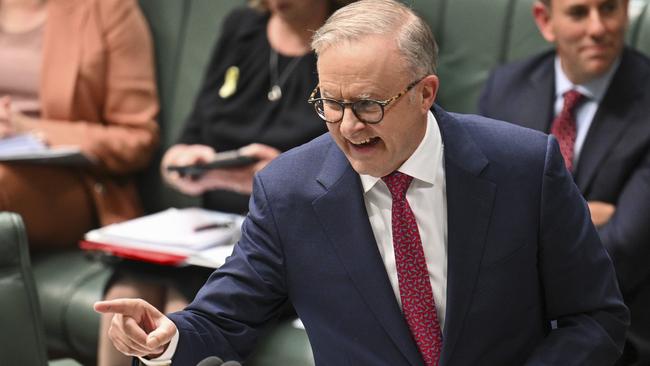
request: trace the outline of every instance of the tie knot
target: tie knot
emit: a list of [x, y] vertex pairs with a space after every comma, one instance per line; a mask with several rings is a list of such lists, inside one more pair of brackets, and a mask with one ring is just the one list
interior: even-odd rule
[[575, 107], [579, 104], [579, 103], [583, 98], [585, 96], [578, 91], [573, 89], [564, 94], [564, 104], [563, 109], [571, 113]]
[[382, 177], [390, 192], [393, 199], [401, 199], [405, 197], [408, 188], [413, 178], [413, 177], [397, 171], [395, 171], [390, 174], [386, 176]]

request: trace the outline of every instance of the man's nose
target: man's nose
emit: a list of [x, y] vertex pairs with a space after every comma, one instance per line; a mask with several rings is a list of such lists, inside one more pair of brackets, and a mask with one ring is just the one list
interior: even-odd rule
[[600, 14], [598, 10], [592, 10], [589, 15], [588, 22], [588, 34], [593, 37], [600, 38], [606, 33], [606, 29], [602, 15]]
[[365, 124], [358, 119], [354, 113], [351, 106], [347, 105], [343, 112], [343, 118], [340, 123], [341, 124], [340, 128], [342, 133], [347, 136], [352, 136], [357, 132], [365, 128]]

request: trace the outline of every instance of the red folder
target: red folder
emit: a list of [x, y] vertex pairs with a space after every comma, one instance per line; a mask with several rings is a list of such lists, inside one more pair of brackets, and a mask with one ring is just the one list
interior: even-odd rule
[[183, 255], [164, 253], [140, 249], [131, 248], [105, 243], [100, 243], [86, 240], [82, 240], [78, 243], [81, 249], [88, 250], [100, 251], [111, 254], [111, 255], [131, 260], [135, 260], [149, 262], [162, 265], [177, 266], [183, 265], [188, 256]]

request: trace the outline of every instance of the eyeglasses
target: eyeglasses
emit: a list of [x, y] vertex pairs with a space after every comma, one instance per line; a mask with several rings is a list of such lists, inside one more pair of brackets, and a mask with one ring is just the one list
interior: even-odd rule
[[342, 121], [346, 107], [350, 106], [354, 114], [359, 121], [368, 124], [376, 124], [382, 121], [387, 106], [398, 99], [409, 91], [417, 84], [425, 78], [423, 77], [416, 81], [412, 82], [403, 90], [394, 96], [386, 100], [362, 99], [352, 102], [345, 102], [330, 98], [314, 98], [319, 91], [319, 86], [317, 85], [309, 97], [308, 102], [313, 105], [316, 112], [321, 119], [328, 123], [337, 123]]

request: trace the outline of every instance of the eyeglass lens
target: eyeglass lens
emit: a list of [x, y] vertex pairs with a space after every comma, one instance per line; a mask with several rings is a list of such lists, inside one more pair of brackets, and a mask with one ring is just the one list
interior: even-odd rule
[[[350, 104], [353, 112], [360, 121], [367, 123], [378, 123], [383, 117], [383, 109], [382, 105], [375, 101], [371, 100], [359, 100]], [[345, 104], [332, 99], [318, 99], [314, 105], [319, 116], [327, 122], [334, 123], [341, 121], [345, 111]]]

